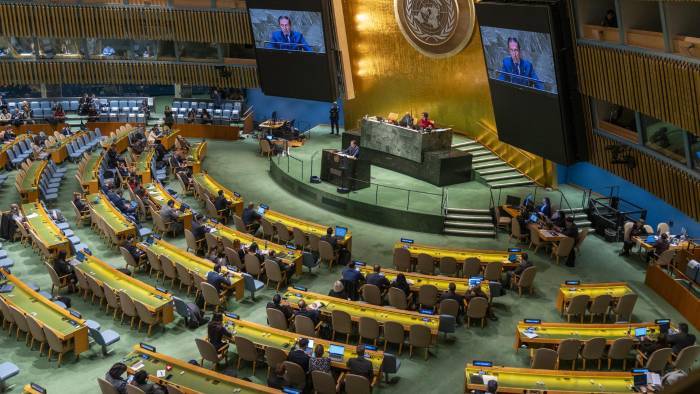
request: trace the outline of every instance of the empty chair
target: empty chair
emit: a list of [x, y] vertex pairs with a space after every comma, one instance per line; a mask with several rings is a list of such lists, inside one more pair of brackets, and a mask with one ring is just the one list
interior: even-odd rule
[[303, 390], [306, 384], [306, 375], [304, 371], [301, 366], [293, 362], [288, 361], [284, 361], [283, 363], [285, 370], [285, 380], [288, 382], [289, 386], [296, 388], [300, 390]]
[[124, 317], [126, 316], [130, 318], [130, 328], [133, 329], [134, 320], [138, 317], [138, 313], [136, 307], [133, 301], [129, 295], [123, 291], [118, 292], [121, 310], [121, 319], [120, 323], [123, 323]]
[[581, 345], [580, 341], [576, 339], [564, 339], [559, 345], [557, 349], [557, 370], [560, 366], [562, 361], [571, 361], [571, 369], [574, 370], [576, 362], [579, 352]]
[[483, 328], [485, 323], [485, 319], [488, 309], [488, 300], [482, 297], [475, 297], [470, 300], [468, 304], [466, 312], [467, 320], [467, 327], [470, 327], [471, 323], [471, 319], [481, 319], [481, 328]]
[[405, 332], [403, 326], [399, 323], [392, 321], [386, 321], [383, 326], [384, 342], [384, 351], [386, 351], [388, 343], [399, 344], [399, 350], [398, 355], [400, 356], [402, 352], [403, 345], [405, 341]]
[[347, 374], [345, 377], [345, 387], [346, 393], [351, 394], [371, 394], [371, 386], [370, 382], [367, 377], [354, 374]]
[[597, 338], [592, 338], [586, 341], [581, 352], [581, 357], [583, 361], [583, 368], [585, 371], [587, 361], [597, 361], [597, 368], [600, 369], [601, 367], [601, 361], [606, 346], [606, 342], [605, 338], [601, 337], [595, 337]]
[[571, 322], [570, 321], [571, 316], [580, 316], [580, 322], [583, 323], [584, 314], [590, 299], [589, 295], [583, 294], [579, 294], [571, 299], [569, 303], [564, 310], [564, 314], [567, 318], [567, 322]]
[[610, 347], [607, 354], [608, 364], [608, 369], [611, 369], [612, 362], [616, 360], [623, 360], [623, 370], [627, 370], [626, 366], [627, 360], [631, 351], [635, 344], [634, 340], [632, 338], [624, 337], [615, 340]]
[[352, 321], [350, 315], [346, 312], [338, 310], [333, 310], [331, 313], [331, 323], [333, 330], [332, 336], [331, 340], [335, 341], [335, 334], [338, 333], [346, 335], [346, 343], [348, 343], [353, 330]]
[[422, 253], [417, 256], [416, 271], [423, 274], [433, 275], [435, 266], [432, 256]]
[[57, 367], [60, 367], [63, 357], [64, 353], [70, 349], [65, 346], [63, 342], [54, 331], [46, 326], [44, 326], [43, 329], [49, 347], [48, 360], [51, 361], [52, 356], [54, 353], [58, 353], [58, 362]]
[[148, 260], [150, 268], [149, 271], [149, 276], [153, 275], [154, 270], [156, 273], [156, 280], [162, 272], [162, 266], [158, 257], [158, 256], [149, 249], [146, 249], [147, 260]]
[[380, 334], [380, 327], [378, 323], [375, 319], [368, 317], [362, 316], [359, 320], [358, 330], [359, 340], [360, 344], [363, 338], [368, 339], [372, 341], [375, 348]]
[[246, 254], [244, 258], [244, 262], [247, 273], [259, 279], [259, 277], [262, 272], [262, 268], [261, 264], [259, 260], [255, 255], [251, 254]]
[[421, 286], [419, 290], [418, 297], [418, 303], [421, 308], [434, 308], [438, 301], [438, 297], [439, 293], [437, 287], [430, 285], [426, 284]]
[[637, 360], [638, 366], [642, 367], [651, 371], [660, 373], [664, 371], [669, 361], [672, 354], [672, 348], [661, 348], [653, 352], [648, 358], [642, 353], [638, 351], [638, 356]]
[[511, 231], [509, 239], [509, 241], [514, 238], [520, 243], [524, 242], [525, 241], [527, 237], [526, 235], [522, 233], [521, 229], [520, 224], [517, 218], [513, 217], [511, 221]]
[[271, 346], [265, 347], [265, 361], [268, 366], [268, 370], [267, 375], [269, 379], [269, 375], [270, 377], [270, 372], [274, 370], [287, 359], [287, 354], [284, 350]]
[[192, 273], [184, 266], [180, 264], [176, 264], [175, 266], [177, 274], [180, 284], [179, 289], [182, 289], [183, 285], [187, 287], [187, 294], [189, 294], [193, 286], [195, 286], [195, 280]]
[[622, 296], [618, 301], [613, 311], [614, 316], [616, 321], [631, 321], [633, 310], [638, 296], [633, 293], [629, 293]]
[[27, 314], [26, 320], [29, 330], [31, 337], [30, 350], [33, 350], [34, 342], [37, 341], [40, 345], [39, 349], [40, 353], [40, 356], [43, 355], [44, 347], [46, 343], [46, 338], [41, 325], [33, 316]]
[[336, 262], [337, 258], [334, 250], [332, 246], [329, 242], [320, 239], [319, 244], [319, 257], [322, 263], [327, 261], [329, 265], [329, 270], [332, 269], [332, 265]]
[[321, 324], [315, 325], [314, 322], [309, 317], [301, 315], [296, 315], [294, 320], [295, 332], [304, 336], [314, 337], [318, 336], [318, 330]]
[[398, 271], [407, 272], [411, 271], [411, 254], [407, 249], [403, 248], [395, 248], [394, 250], [393, 261], [394, 265]]
[[177, 270], [172, 260], [168, 257], [164, 255], [159, 256], [164, 277], [163, 280], [170, 279], [171, 281], [170, 286], [173, 287], [175, 282], [178, 278]]
[[382, 298], [381, 291], [378, 286], [371, 284], [366, 284], [361, 287], [362, 297], [364, 301], [373, 305], [382, 305]]
[[28, 323], [27, 325], [27, 320], [24, 314], [12, 305], [8, 305], [8, 308], [12, 316], [16, 326], [16, 338], [19, 339], [21, 333], [25, 335], [25, 344], [29, 344], [29, 336], [30, 338]]
[[686, 371], [691, 368], [693, 364], [700, 356], [700, 345], [693, 345], [684, 348], [680, 351], [675, 359], [671, 361], [671, 364], [674, 369]]
[[525, 288], [529, 289], [529, 293], [533, 295], [534, 289], [534, 279], [536, 275], [537, 270], [535, 266], [533, 266], [525, 269], [512, 286], [516, 286], [520, 297], [522, 294], [522, 290]]
[[440, 259], [439, 268], [440, 275], [447, 276], [455, 276], [457, 272], [457, 263], [456, 259], [450, 256], [445, 256]]
[[494, 281], [499, 282], [501, 279], [501, 275], [503, 263], [501, 262], [491, 262], [486, 265], [484, 272], [484, 279], [490, 281]]
[[540, 348], [535, 350], [533, 358], [531, 364], [531, 369], [548, 369], [552, 370], [556, 368], [558, 355], [556, 351], [546, 348]]
[[253, 276], [247, 273], [241, 273], [244, 279], [244, 285], [245, 291], [251, 293], [251, 299], [255, 301], [255, 293], [261, 290], [265, 285], [264, 283], [253, 278]]
[[388, 291], [388, 295], [389, 303], [392, 307], [405, 310], [408, 309], [408, 303], [406, 295], [402, 290], [395, 287], [390, 287]]
[[552, 257], [556, 257], [556, 263], [559, 264], [560, 257], [567, 257], [571, 253], [575, 243], [575, 239], [570, 237], [566, 237], [560, 241], [552, 247]]
[[86, 280], [90, 288], [92, 295], [91, 302], [93, 302], [96, 297], [99, 301], [101, 306], [103, 301], [105, 297], [103, 288], [97, 282], [93, 277], [89, 275], [85, 275]]
[[252, 363], [252, 375], [256, 374], [255, 373], [256, 366], [258, 359], [258, 354], [256, 346], [253, 342], [246, 338], [238, 336], [234, 336], [234, 340], [236, 347], [236, 352], [238, 356], [237, 365], [236, 369], [240, 370], [240, 364], [242, 360], [244, 360]]
[[101, 348], [103, 355], [106, 356], [109, 354], [108, 346], [112, 345], [120, 340], [120, 336], [117, 332], [113, 330], [109, 330], [101, 331], [91, 328], [89, 328], [90, 337], [95, 340], [95, 341]]
[[336, 384], [336, 380], [331, 373], [318, 370], [313, 370], [311, 374], [314, 391], [319, 394], [334, 394], [339, 392], [340, 387]]
[[292, 230], [293, 238], [293, 242], [296, 247], [301, 250], [306, 248], [307, 244], [307, 241], [306, 236], [304, 232], [298, 228], [294, 227]]
[[423, 347], [425, 350], [425, 360], [429, 359], [428, 358], [428, 353], [430, 345], [431, 345], [432, 337], [430, 330], [427, 326], [414, 324], [410, 326], [409, 335], [409, 357], [413, 356], [412, 355], [413, 347]]
[[265, 260], [265, 272], [267, 279], [266, 285], [269, 286], [269, 282], [272, 281], [277, 283], [276, 288], [277, 292], [282, 283], [287, 282], [287, 275], [286, 271], [282, 272], [277, 262], [270, 260]]
[[271, 327], [282, 330], [288, 330], [288, 321], [286, 317], [283, 312], [277, 309], [273, 308], [268, 308], [266, 309], [268, 325]]
[[200, 338], [195, 338], [196, 344], [201, 357], [200, 365], [204, 366], [204, 361], [212, 362], [215, 370], [217, 368], [221, 361], [226, 359], [226, 352], [221, 352], [217, 349], [209, 342]]
[[149, 311], [147, 307], [142, 303], [134, 300], [134, 304], [140, 321], [139, 320], [138, 330], [140, 330], [143, 322], [148, 325], [147, 337], [151, 335], [152, 327], [159, 323], [158, 317], [156, 313]]
[[214, 286], [206, 282], [201, 282], [201, 289], [204, 300], [204, 306], [203, 310], [206, 310], [206, 306], [214, 306], [217, 312], [221, 306], [225, 306], [226, 300], [222, 297]]
[[481, 263], [479, 259], [475, 257], [471, 257], [464, 260], [462, 276], [467, 278], [477, 276], [481, 273]]
[[664, 222], [660, 222], [657, 226], [657, 232], [655, 232], [659, 235], [666, 233], [667, 235], [669, 232], [669, 226], [668, 224]]
[[439, 305], [439, 313], [442, 315], [449, 315], [458, 318], [459, 312], [459, 304], [456, 300], [452, 299], [443, 299]]
[[603, 319], [603, 323], [605, 323], [609, 308], [612, 300], [612, 296], [608, 294], [603, 294], [594, 298], [589, 307], [590, 321], [592, 323], [595, 316], [602, 315]]
[[113, 319], [115, 319], [117, 313], [120, 309], [120, 303], [116, 291], [107, 284], [103, 283], [102, 289], [107, 306], [106, 307], [106, 311], [108, 314], [111, 307], [114, 311], [113, 314]]

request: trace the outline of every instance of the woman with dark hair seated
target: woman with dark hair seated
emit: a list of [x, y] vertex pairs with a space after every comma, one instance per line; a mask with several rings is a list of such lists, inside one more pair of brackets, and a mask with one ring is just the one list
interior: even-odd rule
[[147, 394], [165, 394], [166, 392], [164, 388], [157, 384], [148, 382], [148, 378], [149, 374], [144, 370], [140, 370], [134, 375], [133, 380], [131, 384], [135, 386], [143, 391]]
[[122, 376], [127, 370], [127, 366], [122, 363], [115, 363], [108, 371], [105, 376], [105, 380], [110, 383], [119, 394], [126, 394], [126, 388], [127, 382]]

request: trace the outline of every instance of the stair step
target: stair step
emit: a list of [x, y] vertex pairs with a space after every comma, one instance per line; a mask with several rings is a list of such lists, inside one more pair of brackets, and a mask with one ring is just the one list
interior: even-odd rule
[[474, 145], [470, 145], [463, 147], [457, 148], [460, 150], [466, 152], [484, 151], [488, 151], [487, 152], [489, 151], [482, 146], [477, 144]]
[[486, 215], [490, 215], [490, 210], [488, 209], [483, 209], [463, 208], [446, 208], [447, 214], [453, 213], [458, 214], [465, 214]]
[[478, 223], [466, 222], [444, 221], [444, 228], [469, 228], [490, 230], [494, 229], [493, 223]]
[[499, 182], [501, 183], [489, 183], [489, 185], [493, 188], [504, 188], [508, 187], [521, 186], [530, 185], [534, 182], [528, 179], [525, 179], [521, 181]]
[[485, 231], [473, 230], [451, 229], [447, 229], [447, 228], [443, 230], [443, 233], [453, 235], [465, 236], [484, 237], [495, 237], [495, 231]]
[[466, 221], [477, 222], [492, 222], [492, 218], [491, 215], [475, 215], [453, 214], [448, 214], [444, 216], [446, 220]]
[[480, 144], [473, 140], [468, 140], [468, 141], [455, 144], [452, 145], [452, 148], [458, 148], [465, 147], [469, 146], [480, 145]]
[[582, 207], [576, 207], [578, 208], [574, 208], [568, 209], [570, 208], [562, 209], [561, 209], [563, 212], [568, 213], [579, 213], [584, 211], [584, 208]]
[[481, 176], [499, 174], [501, 173], [512, 172], [513, 170], [514, 169], [508, 166], [502, 166], [504, 167], [496, 168], [489, 168], [485, 170], [479, 170], [477, 171]]
[[497, 156], [493, 155], [485, 155], [473, 159], [471, 163], [481, 163], [495, 161], [502, 165], [504, 162], [501, 161]]
[[476, 171], [478, 171], [484, 169], [497, 167], [502, 166], [506, 164], [501, 161], [481, 162], [475, 161], [479, 159], [473, 160], [473, 162], [479, 163], [471, 167]]
[[578, 221], [580, 220], [575, 220], [574, 222], [580, 230], [581, 229], [586, 227], [590, 227], [592, 224], [592, 222], [588, 220], [584, 220]]
[[513, 173], [503, 174], [498, 174], [489, 176], [485, 176], [483, 177], [486, 181], [490, 183], [490, 182], [507, 180], [513, 179], [520, 178], [528, 179], [518, 172], [511, 172]]
[[490, 151], [486, 150], [479, 150], [477, 151], [472, 151], [467, 153], [469, 153], [474, 157], [478, 158], [479, 157], [483, 157], [488, 156], [493, 154]]
[[573, 216], [575, 221], [582, 219], [586, 220], [588, 219], [588, 215], [585, 213], [574, 213]]

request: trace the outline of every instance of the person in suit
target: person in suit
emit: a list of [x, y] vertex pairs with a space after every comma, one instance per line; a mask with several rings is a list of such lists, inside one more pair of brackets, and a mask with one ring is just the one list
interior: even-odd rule
[[347, 363], [347, 366], [349, 370], [349, 373], [366, 377], [371, 383], [373, 375], [373, 370], [372, 363], [368, 360], [364, 358], [365, 352], [365, 346], [361, 344], [356, 347], [357, 357], [349, 359]]
[[75, 272], [72, 265], [66, 260], [66, 252], [62, 250], [58, 252], [54, 260], [53, 264], [53, 268], [60, 277], [68, 276], [71, 283], [77, 283], [77, 278]]
[[295, 363], [302, 367], [305, 373], [308, 373], [309, 367], [309, 362], [310, 358], [306, 351], [308, 344], [308, 338], [300, 338], [298, 344], [294, 350], [290, 351], [286, 360]]
[[276, 309], [282, 312], [287, 320], [288, 320], [293, 316], [293, 312], [291, 308], [287, 305], [281, 304], [281, 298], [280, 294], [275, 294], [272, 299], [272, 302], [267, 302], [266, 308]]
[[335, 281], [333, 286], [331, 290], [329, 291], [328, 295], [332, 297], [343, 299], [347, 299], [348, 297], [343, 284], [340, 280], [336, 280], [338, 281]]
[[200, 241], [205, 239], [205, 236], [207, 232], [207, 228], [203, 222], [204, 217], [200, 214], [196, 214], [192, 220], [192, 224], [191, 231], [196, 241]]
[[224, 327], [223, 323], [223, 315], [217, 312], [213, 314], [212, 319], [209, 323], [207, 327], [207, 339], [217, 350], [223, 347], [232, 337], [231, 333]]
[[145, 252], [138, 248], [135, 244], [135, 240], [133, 237], [129, 237], [126, 242], [125, 241], [124, 247], [134, 259], [138, 263], [145, 254]]
[[508, 49], [510, 56], [503, 59], [502, 66], [498, 79], [520, 85], [528, 86], [540, 90], [544, 89], [544, 85], [539, 79], [531, 62], [521, 58], [521, 49], [518, 39], [514, 37], [509, 37], [507, 41]]
[[216, 288], [216, 289], [220, 294], [224, 290], [224, 286], [228, 287], [232, 285], [229, 278], [221, 273], [221, 264], [215, 264], [212, 271], [207, 273], [206, 281], [211, 285]]
[[322, 236], [320, 240], [327, 242], [333, 247], [334, 251], [337, 251], [338, 247], [338, 244], [337, 239], [333, 234], [333, 228], [329, 227], [328, 229], [327, 227], [326, 235]]
[[159, 385], [154, 383], [150, 383], [148, 380], [149, 373], [143, 369], [137, 372], [133, 375], [133, 379], [131, 384], [142, 390], [145, 394], [165, 394], [166, 392], [163, 387]]
[[331, 132], [330, 134], [335, 134], [339, 135], [339, 108], [337, 102], [334, 102], [330, 110], [329, 111], [330, 116]]
[[155, 156], [156, 162], [162, 162], [167, 152], [166, 148], [163, 146], [160, 139], [156, 139], [154, 145]]
[[309, 309], [306, 304], [306, 303], [303, 299], [298, 302], [298, 309], [294, 315], [300, 315], [305, 316], [309, 318], [313, 321], [314, 325], [318, 324], [320, 319], [320, 315], [318, 311], [313, 309]]
[[82, 194], [78, 192], [75, 192], [73, 196], [73, 203], [78, 210], [81, 214], [85, 214], [89, 213], [89, 207], [85, 201], [82, 197]]
[[360, 152], [360, 149], [358, 145], [356, 140], [351, 140], [350, 145], [340, 152], [344, 154], [354, 158], [357, 158]]
[[647, 263], [653, 258], [658, 258], [661, 254], [669, 249], [670, 243], [668, 238], [668, 234], [662, 233], [661, 235], [654, 244], [654, 248], [647, 253], [646, 258]]
[[561, 210], [556, 210], [552, 215], [549, 221], [552, 225], [554, 229], [554, 230], [559, 231], [565, 227], [565, 217], [566, 217], [565, 213]]
[[667, 336], [667, 342], [672, 348], [674, 353], [677, 354], [684, 348], [691, 346], [695, 343], [696, 339], [695, 335], [689, 334], [689, 327], [687, 323], [680, 323], [678, 333]]
[[344, 282], [354, 284], [356, 290], [358, 289], [360, 284], [365, 281], [365, 279], [361, 272], [356, 269], [355, 263], [351, 261], [347, 265], [347, 267], [343, 270], [341, 278]]
[[280, 30], [272, 33], [270, 40], [266, 43], [265, 48], [270, 49], [301, 51], [311, 52], [313, 51], [306, 41], [302, 33], [292, 30], [292, 22], [290, 16], [283, 15], [278, 18], [278, 22]]
[[217, 196], [213, 202], [215, 207], [218, 211], [224, 211], [225, 216], [229, 216], [229, 207], [231, 203], [230, 201], [225, 198], [223, 190], [218, 190]]
[[622, 256], [630, 256], [630, 251], [635, 244], [635, 242], [631, 239], [636, 236], [641, 237], [648, 235], [646, 230], [644, 227], [644, 219], [640, 219], [634, 223], [630, 231], [629, 240], [625, 240], [623, 244], [623, 248], [619, 255]]
[[407, 112], [401, 119], [399, 122], [399, 125], [405, 127], [413, 127], [414, 122], [413, 118], [409, 112]]
[[243, 211], [241, 217], [244, 223], [247, 227], [251, 227], [251, 233], [255, 233], [258, 228], [259, 228], [260, 224], [259, 222], [262, 217], [255, 211], [253, 203], [249, 203], [247, 207]]
[[441, 300], [450, 299], [454, 300], [458, 303], [459, 307], [457, 319], [458, 322], [460, 322], [464, 319], [460, 318], [464, 315], [464, 296], [456, 293], [456, 287], [455, 283], [449, 283], [448, 287], [448, 291], [444, 292], [441, 296]]
[[542, 216], [546, 218], [550, 218], [552, 216], [551, 205], [551, 201], [548, 197], [544, 197], [542, 203], [537, 209], [537, 213]]
[[381, 273], [381, 265], [375, 264], [373, 268], [373, 273], [369, 274], [366, 279], [366, 283], [374, 285], [378, 287], [383, 293], [390, 287], [390, 283], [388, 279]]
[[525, 269], [526, 269], [535, 265], [531, 261], [530, 263], [527, 252], [521, 255], [521, 260], [519, 264], [516, 269], [512, 271], [506, 272], [505, 279], [502, 283], [503, 288], [510, 288], [513, 277], [518, 278], [523, 273]]
[[162, 206], [159, 212], [160, 217], [162, 218], [164, 222], [172, 222], [171, 227], [176, 234], [182, 231], [184, 227], [182, 222], [179, 222], [179, 215], [178, 211], [174, 207], [174, 200], [169, 200], [166, 204]]
[[[567, 216], [565, 220], [565, 227], [561, 233], [566, 236], [575, 240], [578, 238], [579, 231], [577, 226], [571, 216]], [[575, 248], [572, 248], [567, 258], [566, 263], [567, 267], [575, 267], [575, 257], [576, 255]]]

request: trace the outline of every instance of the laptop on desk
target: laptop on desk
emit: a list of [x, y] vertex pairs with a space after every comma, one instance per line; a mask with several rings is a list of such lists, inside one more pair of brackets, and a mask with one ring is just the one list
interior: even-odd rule
[[346, 227], [336, 226], [335, 229], [335, 236], [340, 238], [344, 238], [346, 236], [347, 232], [348, 229]]
[[329, 356], [331, 359], [338, 360], [343, 360], [344, 358], [345, 347], [340, 345], [331, 344], [329, 347]]
[[508, 195], [506, 198], [506, 205], [512, 207], [512, 208], [516, 208], [520, 206], [521, 200], [520, 198], [516, 196]]

